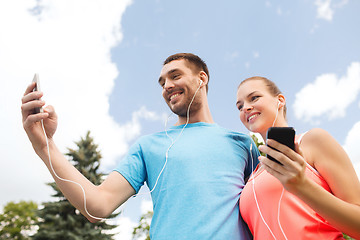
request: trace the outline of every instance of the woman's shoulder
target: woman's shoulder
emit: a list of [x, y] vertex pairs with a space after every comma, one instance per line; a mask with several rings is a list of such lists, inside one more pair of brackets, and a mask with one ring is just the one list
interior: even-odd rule
[[315, 166], [315, 162], [319, 161], [319, 159], [325, 159], [321, 157], [328, 156], [334, 150], [339, 148], [340, 144], [338, 144], [336, 140], [326, 130], [319, 128], [313, 128], [305, 133], [302, 137], [300, 147], [307, 161], [310, 165]]
[[326, 131], [326, 130], [319, 128], [313, 128], [305, 133], [302, 137], [302, 141], [301, 141], [303, 144], [312, 146], [316, 145], [317, 147], [328, 144], [333, 141], [335, 141], [331, 134]]

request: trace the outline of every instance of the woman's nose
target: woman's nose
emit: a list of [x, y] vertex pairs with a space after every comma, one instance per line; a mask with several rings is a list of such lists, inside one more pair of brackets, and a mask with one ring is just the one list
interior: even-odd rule
[[244, 111], [247, 112], [251, 111], [253, 108], [251, 105], [245, 105], [244, 107]]

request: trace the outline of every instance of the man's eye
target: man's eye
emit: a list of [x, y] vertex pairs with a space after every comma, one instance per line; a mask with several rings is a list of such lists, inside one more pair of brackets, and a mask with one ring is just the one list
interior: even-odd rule
[[177, 75], [173, 75], [173, 79], [177, 79], [180, 78], [180, 74], [175, 74]]

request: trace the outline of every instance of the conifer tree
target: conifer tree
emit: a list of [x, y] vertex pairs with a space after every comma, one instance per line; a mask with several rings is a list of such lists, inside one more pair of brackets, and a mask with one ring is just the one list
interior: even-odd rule
[[[113, 234], [107, 233], [107, 230], [110, 230], [118, 226], [108, 224], [104, 220], [96, 223], [91, 223], [77, 210], [71, 205], [61, 192], [55, 183], [48, 183], [56, 193], [51, 196], [56, 197], [57, 201], [43, 203], [44, 207], [37, 212], [41, 220], [38, 223], [39, 229], [32, 239], [39, 240], [94, 240], [92, 239], [102, 240], [113, 239]], [[76, 143], [78, 149], [68, 149], [68, 153], [66, 154], [69, 158], [69, 160], [81, 173], [93, 183], [97, 185], [102, 182], [103, 173], [99, 173], [101, 154], [97, 149], [98, 147], [90, 136], [90, 132], [88, 132], [85, 138]], [[119, 214], [114, 214], [109, 217], [112, 218], [116, 217]]]

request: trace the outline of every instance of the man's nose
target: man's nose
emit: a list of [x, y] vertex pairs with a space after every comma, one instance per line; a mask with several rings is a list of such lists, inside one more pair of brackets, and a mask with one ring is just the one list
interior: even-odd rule
[[174, 87], [174, 85], [172, 81], [170, 80], [165, 80], [164, 87], [165, 90], [168, 90]]

